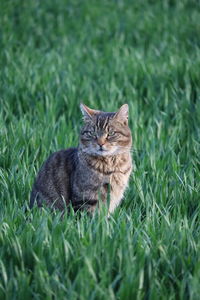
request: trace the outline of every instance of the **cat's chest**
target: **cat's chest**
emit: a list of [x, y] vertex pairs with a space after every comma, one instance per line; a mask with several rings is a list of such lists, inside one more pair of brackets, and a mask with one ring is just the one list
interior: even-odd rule
[[110, 184], [111, 182], [111, 175], [109, 174], [105, 174], [100, 172], [96, 170], [91, 169], [90, 172], [90, 178], [93, 178], [93, 181], [97, 183], [98, 183], [99, 186], [102, 186], [106, 184]]
[[113, 162], [108, 160], [107, 162], [99, 160], [91, 160], [93, 159], [85, 161], [85, 160], [80, 163], [78, 172], [83, 181], [94, 186], [104, 186], [105, 184], [109, 184], [112, 186], [116, 185], [121, 186], [122, 186], [126, 184], [127, 178], [125, 177], [128, 177], [131, 170], [131, 161], [127, 160], [121, 161], [119, 160], [118, 164], [114, 164]]
[[[99, 172], [99, 170], [93, 169], [92, 168], [85, 172], [83, 172], [83, 175], [87, 181], [99, 186], [100, 187], [106, 185], [104, 184], [108, 184], [113, 187], [117, 185], [120, 186], [124, 184], [126, 180], [126, 177], [123, 173], [111, 171], [106, 173]], [[87, 174], [87, 176], [86, 177], [86, 172]]]

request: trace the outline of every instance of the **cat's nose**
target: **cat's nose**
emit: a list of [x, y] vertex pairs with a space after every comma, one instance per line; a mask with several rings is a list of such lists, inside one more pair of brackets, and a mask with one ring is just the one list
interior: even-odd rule
[[97, 139], [97, 143], [101, 148], [105, 143], [105, 139], [99, 138]]

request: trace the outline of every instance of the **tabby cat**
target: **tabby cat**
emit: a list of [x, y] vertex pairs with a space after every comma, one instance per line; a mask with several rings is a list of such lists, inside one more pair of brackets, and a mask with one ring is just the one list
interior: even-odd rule
[[39, 208], [44, 203], [51, 207], [56, 208], [62, 211], [71, 203], [75, 211], [85, 209], [89, 212], [93, 212], [100, 202], [106, 203], [109, 194], [109, 213], [112, 213], [116, 207], [120, 204], [132, 170], [131, 150], [132, 142], [131, 132], [128, 126], [128, 104], [123, 104], [117, 113], [105, 112], [91, 109], [82, 103], [80, 106], [84, 119], [84, 124], [81, 130], [79, 145], [77, 148], [71, 148], [53, 153], [42, 166], [35, 181], [31, 194], [30, 203], [30, 207], [33, 207], [35, 200]]

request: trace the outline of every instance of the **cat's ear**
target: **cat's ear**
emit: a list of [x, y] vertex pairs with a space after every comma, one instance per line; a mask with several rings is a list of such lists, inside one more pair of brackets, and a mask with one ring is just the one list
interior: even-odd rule
[[118, 111], [116, 113], [114, 117], [116, 119], [122, 123], [126, 125], [128, 124], [128, 115], [129, 109], [128, 104], [123, 104], [125, 105], [122, 105]]
[[101, 111], [91, 109], [85, 105], [81, 103], [80, 106], [81, 111], [83, 115], [84, 119], [92, 119], [92, 118], [94, 115], [99, 113]]

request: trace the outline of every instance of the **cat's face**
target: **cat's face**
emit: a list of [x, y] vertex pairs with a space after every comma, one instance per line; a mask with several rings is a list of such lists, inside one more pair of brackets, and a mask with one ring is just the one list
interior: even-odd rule
[[90, 155], [99, 156], [110, 156], [115, 155], [129, 151], [132, 143], [131, 132], [128, 126], [128, 105], [124, 104], [117, 113], [108, 113], [91, 109], [81, 103], [81, 110], [84, 116], [84, 125], [81, 131], [80, 136], [80, 147], [82, 151]]

